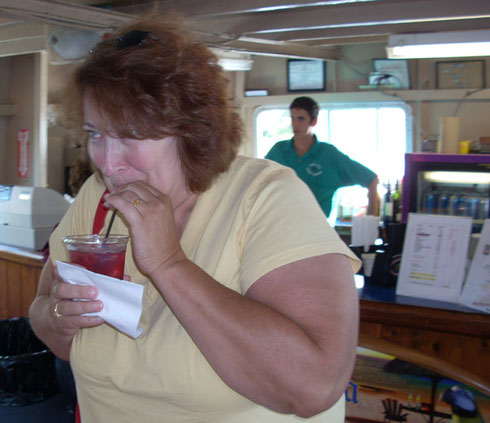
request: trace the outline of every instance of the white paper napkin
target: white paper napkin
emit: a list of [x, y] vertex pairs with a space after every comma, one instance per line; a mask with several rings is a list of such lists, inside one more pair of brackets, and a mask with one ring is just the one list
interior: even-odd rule
[[364, 215], [366, 216], [355, 216], [352, 221], [351, 244], [353, 246], [364, 246], [364, 250], [366, 253], [369, 249], [369, 246], [374, 244], [378, 236], [379, 225], [380, 223], [380, 216]]
[[105, 321], [133, 338], [137, 338], [143, 331], [138, 325], [142, 310], [142, 299], [144, 288], [142, 285], [110, 277], [89, 271], [83, 268], [59, 261], [57, 261], [57, 266], [60, 276], [67, 282], [73, 284], [88, 285], [97, 287], [99, 294], [97, 299], [103, 302], [103, 309], [99, 312], [84, 314], [88, 316], [97, 316], [103, 318]]

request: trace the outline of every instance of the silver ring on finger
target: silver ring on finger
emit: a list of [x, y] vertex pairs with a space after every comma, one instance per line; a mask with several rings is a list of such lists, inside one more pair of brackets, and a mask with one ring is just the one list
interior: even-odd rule
[[59, 303], [60, 302], [57, 302], [54, 307], [53, 312], [54, 316], [58, 319], [64, 316], [58, 311]]

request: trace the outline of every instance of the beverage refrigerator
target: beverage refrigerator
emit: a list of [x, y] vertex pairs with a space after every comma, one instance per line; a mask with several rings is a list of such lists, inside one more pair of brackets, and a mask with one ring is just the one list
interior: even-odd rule
[[481, 226], [483, 220], [490, 217], [490, 201], [489, 197], [490, 189], [490, 154], [448, 154], [426, 153], [406, 153], [405, 158], [405, 173], [403, 182], [402, 201], [402, 221], [406, 223], [409, 212], [461, 216], [468, 216], [473, 218], [474, 226]]

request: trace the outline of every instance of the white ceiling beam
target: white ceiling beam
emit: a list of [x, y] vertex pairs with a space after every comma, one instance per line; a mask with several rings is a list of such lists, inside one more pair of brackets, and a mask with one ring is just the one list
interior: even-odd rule
[[198, 34], [198, 40], [212, 47], [220, 49], [252, 54], [275, 56], [281, 56], [295, 58], [333, 60], [341, 60], [340, 51], [336, 48], [331, 48], [308, 46], [301, 44], [272, 42], [265, 40], [242, 38], [234, 40], [217, 35], [205, 34]]
[[46, 23], [62, 25], [95, 30], [107, 30], [118, 26], [130, 20], [132, 16], [112, 11], [62, 1], [54, 0], [50, 1], [46, 0], [0, 0], [0, 12], [12, 16], [18, 17], [24, 20], [38, 20]]
[[342, 37], [330, 39], [326, 39], [308, 40], [303, 42], [309, 46], [321, 47], [323, 46], [327, 47], [344, 45], [351, 44], [373, 44], [375, 43], [386, 44], [388, 40], [388, 35], [379, 35], [375, 36], [366, 36], [346, 37]]
[[48, 48], [45, 25], [29, 23], [31, 24], [26, 24], [6, 25], [0, 26], [0, 57], [24, 54], [28, 54], [42, 51]]
[[328, 28], [418, 22], [472, 18], [479, 17], [485, 18], [490, 17], [489, 0], [411, 0], [411, 1], [367, 3], [357, 3], [353, 5], [342, 5], [325, 8], [318, 8], [314, 7], [302, 9], [267, 12], [248, 15], [233, 15], [222, 17], [192, 19], [192, 27], [204, 31], [208, 28], [219, 28], [220, 33], [239, 34], [254, 34], [298, 30], [305, 28]]
[[[52, 24], [80, 27], [84, 29], [101, 30], [107, 30], [114, 26], [124, 23], [131, 19], [131, 15], [96, 8], [88, 6], [71, 4], [59, 1], [35, 0], [23, 0], [22, 8], [16, 7], [13, 0], [0, 0], [0, 11], [27, 20], [38, 20]], [[252, 54], [261, 54], [330, 60], [339, 60], [338, 50], [318, 47], [312, 47], [290, 43], [278, 42], [256, 39], [251, 40], [243, 39], [234, 40], [227, 37], [205, 33], [197, 33], [196, 36], [198, 40], [209, 45], [227, 50], [235, 50]], [[37, 39], [38, 43], [32, 48], [41, 49], [46, 48], [46, 38], [43, 34], [43, 39]], [[16, 41], [10, 40], [9, 43], [15, 48]], [[22, 51], [27, 50], [23, 47]]]
[[180, 0], [158, 0], [159, 11], [172, 10], [182, 13], [186, 16], [199, 16], [214, 15], [218, 16], [267, 11], [294, 9], [305, 7], [328, 6], [336, 5], [345, 3], [354, 4], [377, 1], [396, 2], [401, 0], [325, 0], [321, 1], [303, 0], [251, 0], [241, 1], [219, 0], [188, 0], [184, 1]]
[[353, 37], [363, 37], [380, 36], [395, 33], [410, 33], [446, 31], [457, 31], [482, 29], [486, 29], [490, 28], [490, 18], [484, 19], [476, 19], [457, 21], [442, 21], [407, 23], [394, 25], [390, 24], [386, 24], [367, 26], [346, 27], [319, 29], [310, 29], [286, 32], [281, 32], [266, 34], [260, 34], [260, 38], [272, 40], [292, 42], [307, 42], [321, 39], [334, 40], [338, 38]]

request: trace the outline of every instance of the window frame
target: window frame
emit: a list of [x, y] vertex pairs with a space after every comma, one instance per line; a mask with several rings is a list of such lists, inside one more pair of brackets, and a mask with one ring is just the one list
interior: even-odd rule
[[[413, 153], [413, 115], [412, 108], [405, 102], [401, 100], [393, 101], [378, 101], [348, 102], [318, 102], [320, 109], [330, 111], [335, 110], [356, 109], [391, 108], [400, 107], [405, 113], [405, 153]], [[258, 157], [257, 154], [258, 145], [257, 122], [258, 115], [265, 110], [289, 110], [289, 104], [269, 104], [257, 107], [254, 111], [253, 116], [253, 147], [254, 157]], [[337, 219], [337, 211], [335, 210], [328, 219], [331, 225], [335, 226]], [[334, 207], [338, 206], [340, 192], [337, 192], [333, 199]], [[330, 142], [330, 127], [327, 130], [329, 140], [320, 139], [319, 141]], [[380, 181], [380, 185], [378, 185], [378, 192], [382, 191], [385, 189], [381, 184], [385, 181]]]

